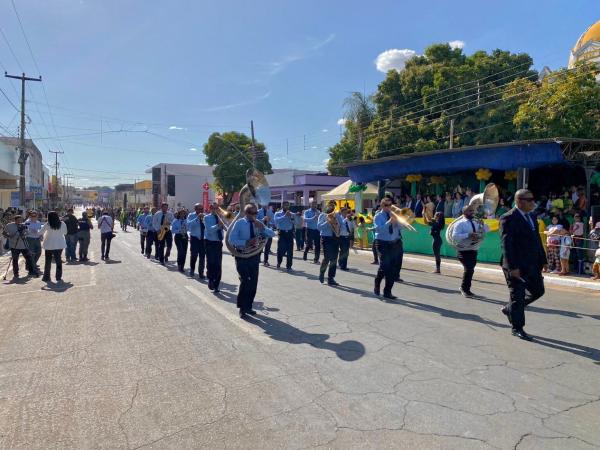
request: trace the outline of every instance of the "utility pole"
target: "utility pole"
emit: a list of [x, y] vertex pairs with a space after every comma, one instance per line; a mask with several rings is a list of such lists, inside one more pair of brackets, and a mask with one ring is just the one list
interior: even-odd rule
[[254, 131], [253, 120], [251, 120], [251, 138], [252, 144], [251, 146], [252, 160], [254, 167], [256, 164], [256, 153], [255, 140]]
[[21, 100], [21, 114], [20, 137], [20, 144], [18, 161], [20, 168], [19, 182], [20, 200], [20, 204], [23, 208], [25, 205], [25, 173], [26, 161], [28, 157], [25, 146], [25, 81], [37, 81], [41, 82], [42, 80], [41, 76], [38, 78], [33, 78], [27, 77], [23, 72], [21, 76], [9, 75], [5, 70], [5, 77], [21, 80], [22, 87]]
[[55, 154], [55, 170], [54, 191], [54, 208], [55, 210], [58, 202], [58, 154], [62, 154], [65, 152], [61, 151], [54, 151], [50, 150], [50, 154], [51, 153]]
[[481, 82], [477, 81], [477, 106], [480, 106], [480, 83]]
[[453, 144], [454, 126], [454, 119], [451, 119], [450, 122], [450, 134], [449, 149], [451, 149], [453, 148]]

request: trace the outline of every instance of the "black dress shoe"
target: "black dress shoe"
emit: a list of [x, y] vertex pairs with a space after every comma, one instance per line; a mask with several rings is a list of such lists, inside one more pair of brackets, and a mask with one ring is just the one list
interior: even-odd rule
[[276, 268], [278, 269], [282, 268], [280, 266], [280, 264], [277, 264]]
[[242, 318], [242, 319], [246, 317], [246, 312], [241, 310], [239, 312], [239, 317]]
[[391, 294], [385, 294], [382, 296], [386, 299], [392, 300], [396, 300], [397, 298], [397, 297], [390, 293]]
[[381, 295], [380, 288], [376, 288], [378, 287], [374, 288], [374, 291], [373, 291], [375, 295], [379, 297]]
[[505, 306], [501, 308], [501, 310], [502, 314], [503, 314], [507, 317], [509, 317], [509, 312], [507, 306]]
[[461, 288], [460, 291], [461, 295], [466, 298], [473, 298], [474, 296], [474, 294], [472, 292], [468, 291], [466, 291]]
[[316, 264], [320, 264], [320, 261], [317, 259], [316, 259], [312, 261], [314, 262], [312, 263]]
[[304, 262], [305, 261], [307, 261], [307, 257], [305, 254], [303, 257]]
[[338, 283], [333, 279], [329, 280], [328, 280], [327, 284], [330, 286], [339, 286], [339, 283]]
[[268, 267], [271, 265], [266, 261], [262, 264], [266, 267]]
[[512, 335], [520, 338], [520, 339], [528, 341], [532, 341], [534, 339], [529, 335], [522, 329], [518, 330], [514, 329], [512, 329]]
[[323, 285], [324, 281], [324, 274], [320, 274], [319, 277], [320, 284], [321, 282]]
[[220, 292], [219, 288], [215, 288], [213, 291], [214, 295], [215, 294], [221, 293]]
[[402, 283], [405, 281], [401, 278], [399, 277], [395, 279], [395, 282]]
[[251, 310], [246, 311], [246, 313], [251, 315], [254, 316], [257, 314], [257, 311], [253, 310], [254, 309], [249, 309]]

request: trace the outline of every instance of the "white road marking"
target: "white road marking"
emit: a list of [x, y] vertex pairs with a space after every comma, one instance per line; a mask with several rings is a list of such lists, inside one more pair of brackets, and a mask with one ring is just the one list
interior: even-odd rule
[[217, 299], [213, 300], [208, 298], [199, 290], [192, 286], [186, 285], [185, 288], [199, 298], [204, 305], [208, 306], [220, 314], [226, 319], [252, 338], [260, 341], [266, 344], [272, 344], [272, 340], [266, 335], [262, 329], [239, 318], [238, 314], [234, 313], [229, 309], [222, 305], [220, 300]]

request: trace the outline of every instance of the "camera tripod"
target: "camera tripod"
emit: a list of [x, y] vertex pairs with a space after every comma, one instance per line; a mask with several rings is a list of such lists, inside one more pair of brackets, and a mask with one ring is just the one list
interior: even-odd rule
[[[26, 259], [26, 265], [29, 264], [32, 271], [35, 271], [34, 263], [32, 254], [29, 246], [27, 240], [23, 238], [21, 232], [18, 232], [18, 237], [15, 245], [18, 245], [19, 239], [24, 245], [28, 255], [25, 259]], [[9, 249], [10, 253], [10, 257], [5, 271], [2, 279], [5, 280], [7, 279], [8, 272], [13, 262], [13, 256], [12, 249]], [[29, 257], [29, 261], [27, 260]]]

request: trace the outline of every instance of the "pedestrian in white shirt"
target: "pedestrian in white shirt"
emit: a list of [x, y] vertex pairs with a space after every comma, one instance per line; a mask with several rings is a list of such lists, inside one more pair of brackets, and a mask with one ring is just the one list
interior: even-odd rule
[[108, 213], [109, 212], [103, 209], [102, 215], [98, 221], [98, 227], [100, 231], [101, 235], [101, 260], [109, 260], [110, 244], [113, 237], [114, 222], [112, 218]]
[[66, 243], [65, 236], [67, 232], [67, 225], [59, 219], [58, 213], [51, 210], [48, 214], [48, 221], [43, 226], [41, 230], [43, 237], [43, 246], [45, 254], [44, 274], [42, 280], [46, 282], [50, 282], [50, 276], [52, 260], [54, 260], [56, 267], [55, 277], [57, 282], [62, 282], [62, 252], [66, 247]]

